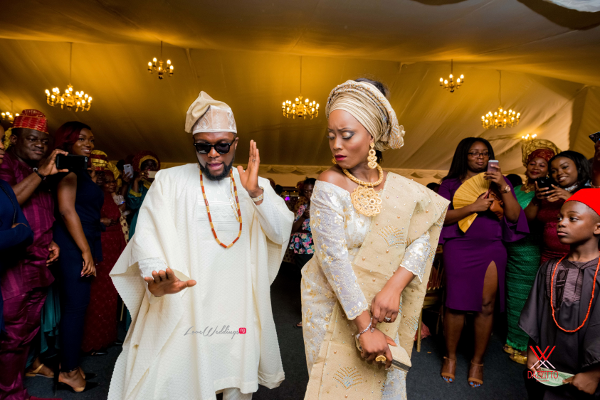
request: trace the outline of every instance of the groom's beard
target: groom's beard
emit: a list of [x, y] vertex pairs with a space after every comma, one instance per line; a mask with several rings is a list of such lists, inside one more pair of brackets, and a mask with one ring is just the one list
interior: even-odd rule
[[228, 165], [224, 163], [224, 167], [223, 171], [219, 174], [217, 175], [213, 175], [209, 169], [205, 167], [199, 162], [199, 165], [202, 172], [204, 176], [208, 179], [212, 181], [219, 181], [229, 176], [231, 170], [234, 162], [235, 160], [235, 154], [230, 164]]

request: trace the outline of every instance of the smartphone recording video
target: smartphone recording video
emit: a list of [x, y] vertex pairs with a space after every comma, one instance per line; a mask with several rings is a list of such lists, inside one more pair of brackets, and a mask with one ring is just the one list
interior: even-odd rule
[[499, 170], [500, 169], [498, 160], [490, 160], [489, 159], [488, 164], [487, 172], [495, 172]]

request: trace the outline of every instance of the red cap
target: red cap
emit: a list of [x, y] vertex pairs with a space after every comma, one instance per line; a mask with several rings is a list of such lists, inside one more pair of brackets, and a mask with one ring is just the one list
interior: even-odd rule
[[589, 188], [587, 189], [582, 189], [578, 191], [570, 197], [567, 201], [577, 201], [582, 203], [588, 206], [600, 215], [600, 189], [595, 189]]
[[22, 113], [14, 119], [14, 124], [13, 128], [24, 128], [36, 130], [41, 132], [48, 133], [47, 126], [47, 120], [44, 114], [38, 110], [32, 109], [27, 109], [22, 111]]

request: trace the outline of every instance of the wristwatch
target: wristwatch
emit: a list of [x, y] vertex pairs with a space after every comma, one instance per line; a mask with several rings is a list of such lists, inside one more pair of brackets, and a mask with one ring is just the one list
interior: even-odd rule
[[260, 189], [263, 190], [263, 192], [257, 197], [251, 197], [251, 200], [256, 203], [262, 201], [264, 198], [264, 189], [262, 186], [259, 186]]
[[37, 167], [36, 167], [34, 168], [33, 169], [33, 170], [41, 179], [43, 182], [47, 177], [48, 176], [44, 176], [40, 173], [39, 172]]
[[501, 191], [504, 193], [509, 193], [511, 190], [510, 185], [506, 185], [506, 187]]

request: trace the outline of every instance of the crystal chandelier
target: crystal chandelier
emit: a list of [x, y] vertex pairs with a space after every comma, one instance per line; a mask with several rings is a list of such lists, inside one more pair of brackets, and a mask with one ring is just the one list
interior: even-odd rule
[[[47, 103], [52, 106], [64, 109], [65, 107], [69, 110], [75, 108], [74, 112], [83, 111], [89, 111], [90, 107], [91, 107], [92, 97], [87, 94], [83, 91], [74, 91], [73, 86], [69, 83], [65, 92], [61, 94], [58, 87], [53, 88], [51, 93], [47, 88], [45, 91], [47, 99]], [[69, 82], [71, 82], [72, 62], [72, 43], [70, 43], [70, 52], [69, 75]]]
[[[296, 117], [304, 119], [308, 117], [311, 119], [318, 117], [319, 104], [314, 100], [311, 102], [308, 98], [304, 99], [300, 94], [294, 101], [287, 100], [282, 103], [282, 112], [284, 117], [295, 119]], [[300, 71], [300, 93], [302, 90], [302, 58], [301, 56]]]
[[457, 78], [455, 82], [454, 80], [453, 71], [453, 60], [451, 60], [451, 74], [450, 74], [448, 79], [444, 80], [444, 78], [440, 78], [440, 86], [444, 88], [444, 89], [448, 89], [452, 93], [461, 86], [464, 82], [464, 75], [461, 74], [459, 78]]
[[530, 136], [528, 133], [526, 136], [523, 136], [521, 137], [522, 139], [527, 141], [528, 140], [532, 140], [536, 138], [537, 136], [537, 134], [534, 134]]
[[0, 114], [2, 120], [9, 121], [11, 124], [14, 120], [14, 117], [18, 117], [19, 116], [18, 112], [17, 114], [13, 116], [12, 113], [7, 111], [8, 112], [3, 112]]
[[13, 115], [12, 113], [13, 105], [12, 99], [11, 102], [11, 112], [5, 111], [7, 112], [1, 112], [0, 114], [1, 120], [6, 121], [8, 121], [10, 125], [11, 124], [14, 122], [14, 118], [19, 116], [19, 114], [17, 113]]
[[[489, 111], [486, 115], [481, 117], [482, 121], [482, 125], [485, 129], [496, 128], [494, 129], [500, 128], [513, 127], [519, 123], [521, 114], [511, 109], [507, 110], [503, 109], [503, 107], [499, 105], [498, 111]], [[500, 104], [502, 104], [501, 97], [501, 71], [499, 71], [500, 76], [499, 81], [499, 98]]]
[[163, 46], [163, 42], [161, 41], [160, 61], [159, 62], [155, 56], [152, 61], [148, 62], [148, 72], [152, 74], [154, 71], [158, 71], [158, 78], [162, 80], [164, 76], [173, 76], [173, 70], [174, 68], [171, 62], [171, 60], [167, 59], [165, 67], [163, 69], [162, 50]]

